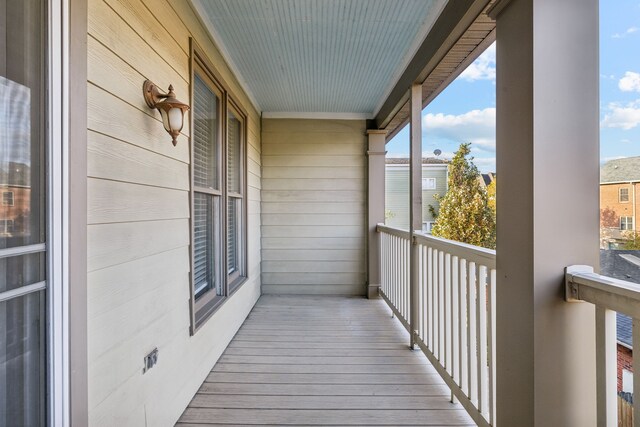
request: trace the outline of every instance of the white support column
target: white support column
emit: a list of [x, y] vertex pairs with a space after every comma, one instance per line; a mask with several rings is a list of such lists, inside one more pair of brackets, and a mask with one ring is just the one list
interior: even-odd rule
[[410, 158], [409, 189], [410, 197], [409, 220], [411, 235], [410, 287], [410, 347], [414, 349], [414, 334], [417, 329], [419, 309], [419, 249], [413, 237], [416, 230], [421, 230], [422, 224], [422, 120], [421, 116], [422, 108], [422, 85], [416, 84], [411, 86], [410, 101]]
[[596, 307], [596, 347], [597, 355], [596, 360], [597, 364], [596, 368], [597, 382], [598, 386], [597, 391], [597, 411], [598, 421], [596, 425], [606, 427], [618, 427], [617, 413], [618, 409], [617, 402], [617, 350], [616, 327], [616, 312], [600, 307]]
[[381, 285], [380, 262], [380, 238], [376, 231], [376, 224], [385, 222], [385, 147], [387, 130], [368, 130], [368, 149], [367, 153], [368, 157], [368, 287], [367, 294], [369, 299], [378, 297], [378, 291]]
[[598, 0], [500, 0], [490, 13], [497, 18], [497, 175], [501, 177], [498, 185], [497, 272], [497, 426], [596, 426], [595, 314], [592, 304], [563, 302], [562, 292], [564, 267], [574, 264], [599, 265], [598, 236], [599, 186], [599, 137]]

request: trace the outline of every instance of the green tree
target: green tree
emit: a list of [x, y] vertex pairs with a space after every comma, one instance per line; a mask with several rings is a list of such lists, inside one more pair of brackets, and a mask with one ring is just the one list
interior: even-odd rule
[[486, 188], [487, 195], [488, 201], [487, 203], [491, 210], [495, 221], [497, 205], [496, 207], [496, 193], [497, 189], [496, 186], [497, 184], [495, 176], [493, 179]]
[[628, 250], [640, 250], [640, 232], [636, 231], [629, 231], [624, 234], [624, 238], [625, 236], [626, 241], [623, 246], [623, 249]]
[[448, 189], [444, 197], [436, 197], [440, 204], [438, 215], [432, 230], [432, 235], [444, 238], [487, 248], [495, 249], [495, 216], [489, 202], [487, 191], [480, 183], [478, 169], [473, 163], [473, 157], [469, 157], [470, 149], [470, 143], [462, 143], [452, 160], [449, 167]]

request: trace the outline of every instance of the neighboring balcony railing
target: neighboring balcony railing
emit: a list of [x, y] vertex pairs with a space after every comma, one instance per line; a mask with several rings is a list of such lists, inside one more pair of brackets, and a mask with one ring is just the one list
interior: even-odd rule
[[[578, 266], [566, 267], [565, 278], [565, 300], [572, 302], [585, 301], [595, 305], [597, 403], [597, 426], [618, 427], [618, 421], [616, 312], [620, 312], [633, 318], [632, 337], [632, 344], [640, 343], [640, 285], [630, 282], [611, 278], [594, 273], [591, 266]], [[640, 379], [638, 375], [639, 369], [634, 369], [633, 378], [633, 413], [640, 414]], [[640, 417], [635, 417], [634, 426], [640, 426]]]
[[495, 324], [496, 256], [494, 251], [423, 234], [415, 234], [413, 243], [418, 251], [419, 270], [417, 288], [413, 292], [417, 297], [412, 311], [419, 314], [413, 323], [411, 317], [412, 307], [410, 282], [411, 234], [407, 231], [378, 224], [377, 230], [380, 234], [381, 260], [381, 296], [408, 331], [414, 334], [413, 340], [430, 361], [450, 388], [452, 394], [465, 408], [479, 426], [493, 426], [495, 418]]

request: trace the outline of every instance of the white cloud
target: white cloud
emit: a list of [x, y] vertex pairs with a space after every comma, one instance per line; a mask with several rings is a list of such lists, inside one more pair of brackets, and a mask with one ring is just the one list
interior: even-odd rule
[[620, 128], [624, 130], [629, 130], [634, 128], [640, 124], [640, 100], [636, 100], [636, 101], [622, 105], [618, 103], [612, 103], [607, 107], [608, 113], [606, 113], [601, 123], [601, 127], [608, 128]]
[[486, 152], [495, 152], [495, 132], [496, 112], [496, 108], [486, 108], [481, 110], [474, 110], [458, 115], [448, 115], [440, 113], [434, 114], [430, 113], [425, 115], [422, 120], [423, 128], [426, 137], [429, 138], [429, 135], [448, 139], [460, 143], [467, 142], [471, 142], [472, 146]]
[[473, 162], [478, 168], [482, 172], [496, 172], [496, 157], [474, 157]]
[[630, 91], [640, 92], [640, 73], [633, 72], [627, 71], [624, 76], [620, 80], [618, 84], [619, 89], [625, 92], [632, 92]]
[[623, 38], [634, 33], [638, 32], [640, 29], [640, 28], [634, 26], [629, 28], [622, 33], [616, 33], [612, 35], [612, 38]]
[[496, 75], [496, 52], [495, 41], [468, 67], [461, 73], [459, 77], [467, 81], [484, 80], [490, 80], [495, 81]]

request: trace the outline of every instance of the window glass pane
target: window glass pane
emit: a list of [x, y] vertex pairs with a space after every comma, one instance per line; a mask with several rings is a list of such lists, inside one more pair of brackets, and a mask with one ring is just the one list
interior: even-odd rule
[[628, 202], [629, 200], [629, 190], [626, 188], [621, 188], [619, 194], [619, 201], [622, 202]]
[[0, 303], [0, 426], [45, 426], [45, 400], [44, 396], [45, 384], [44, 368], [45, 364], [44, 352], [45, 316], [45, 294], [41, 291]]
[[217, 295], [222, 295], [222, 290], [221, 283], [217, 270], [219, 255], [219, 251], [217, 242], [219, 234], [219, 217], [217, 213], [219, 210], [219, 197], [195, 192], [194, 197], [194, 210], [193, 214], [194, 238], [194, 287], [196, 299], [204, 294], [208, 291], [215, 288]]
[[241, 142], [242, 134], [241, 123], [233, 113], [229, 110], [228, 127], [228, 184], [228, 191], [236, 193], [241, 193]]
[[0, 259], [0, 293], [27, 285], [37, 283], [45, 280], [45, 253], [34, 254], [4, 258]]
[[218, 168], [219, 150], [218, 137], [218, 105], [219, 101], [216, 95], [196, 73], [195, 79], [193, 112], [194, 116], [193, 146], [194, 152], [194, 185], [201, 187], [215, 189], [219, 189]]
[[2, 195], [0, 206], [0, 218], [6, 225], [9, 221], [12, 226], [0, 231], [0, 249], [44, 242], [44, 175], [40, 172], [44, 164], [44, 131], [45, 81], [44, 36], [47, 30], [43, 24], [43, 13], [46, 2], [33, 0], [0, 1], [0, 191]]
[[241, 239], [242, 231], [241, 226], [242, 204], [242, 199], [234, 198], [229, 198], [228, 209], [228, 216], [227, 221], [228, 225], [227, 232], [227, 259], [228, 275], [237, 272], [241, 273]]

